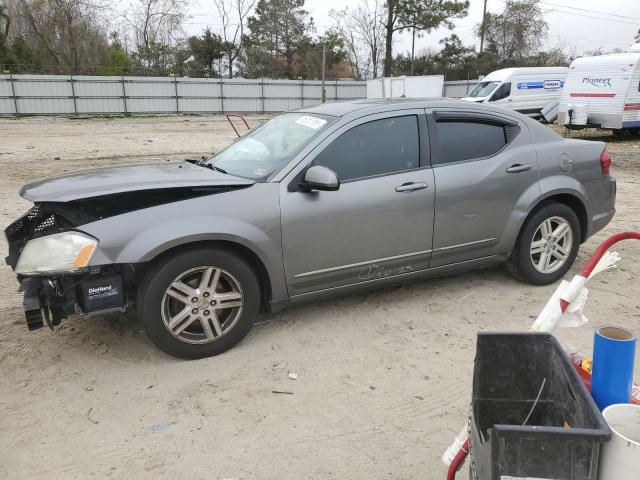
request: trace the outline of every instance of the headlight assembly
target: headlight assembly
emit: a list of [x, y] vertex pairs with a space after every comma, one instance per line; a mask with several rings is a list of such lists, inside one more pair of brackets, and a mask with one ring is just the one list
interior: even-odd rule
[[98, 244], [97, 240], [83, 233], [70, 231], [41, 237], [28, 241], [19, 258], [15, 272], [24, 275], [50, 273], [63, 273], [77, 271], [87, 266]]

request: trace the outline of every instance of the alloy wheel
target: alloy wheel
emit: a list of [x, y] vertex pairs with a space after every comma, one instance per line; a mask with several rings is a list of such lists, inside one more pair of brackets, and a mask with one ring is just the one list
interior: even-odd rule
[[202, 266], [190, 269], [177, 276], [169, 285], [162, 297], [161, 314], [164, 325], [173, 336], [186, 343], [209, 343], [217, 340], [228, 332], [234, 327], [241, 315], [243, 304], [243, 294], [241, 286], [237, 279], [227, 271], [213, 266]]
[[530, 257], [535, 269], [541, 273], [548, 274], [555, 272], [563, 266], [571, 254], [573, 243], [573, 232], [570, 223], [564, 218], [558, 216], [554, 216], [546, 219], [540, 224], [534, 233], [530, 248]]

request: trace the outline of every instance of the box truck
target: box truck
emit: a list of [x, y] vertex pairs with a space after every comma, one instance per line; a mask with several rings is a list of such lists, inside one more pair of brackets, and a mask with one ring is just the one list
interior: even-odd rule
[[570, 66], [569, 73], [560, 100], [558, 122], [572, 129], [576, 129], [592, 127], [612, 130], [616, 134], [640, 134], [640, 44], [636, 44], [631, 47], [629, 52], [574, 59]]
[[482, 79], [463, 100], [477, 102], [489, 102], [535, 117], [540, 117], [542, 109], [551, 102], [558, 101], [568, 72], [568, 67], [527, 67], [523, 68], [510, 68], [494, 71]]

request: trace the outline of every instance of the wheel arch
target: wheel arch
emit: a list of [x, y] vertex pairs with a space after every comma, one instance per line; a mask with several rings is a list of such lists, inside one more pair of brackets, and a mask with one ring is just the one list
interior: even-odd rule
[[520, 226], [518, 233], [519, 236], [526, 223], [529, 218], [546, 205], [552, 203], [558, 203], [563, 204], [572, 209], [578, 218], [580, 225], [580, 243], [583, 243], [588, 237], [589, 226], [588, 213], [585, 203], [579, 196], [574, 193], [566, 192], [555, 192], [539, 199], [530, 209], [528, 214]]
[[141, 275], [152, 265], [156, 264], [164, 259], [183, 251], [200, 248], [206, 248], [224, 250], [232, 252], [244, 259], [255, 272], [258, 278], [260, 287], [260, 297], [261, 311], [266, 311], [270, 310], [273, 297], [273, 289], [272, 280], [264, 262], [252, 249], [242, 244], [228, 240], [201, 240], [188, 242], [175, 245], [156, 253], [152, 258], [149, 258], [144, 267], [139, 273]]

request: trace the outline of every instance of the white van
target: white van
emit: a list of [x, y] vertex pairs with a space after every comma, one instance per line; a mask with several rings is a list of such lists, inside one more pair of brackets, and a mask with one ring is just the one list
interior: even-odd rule
[[633, 45], [630, 52], [590, 57], [578, 58], [572, 62], [559, 105], [558, 122], [572, 129], [591, 127], [611, 129], [617, 134], [640, 133], [640, 44]]
[[463, 100], [478, 102], [490, 102], [535, 117], [541, 116], [541, 111], [550, 101], [558, 101], [568, 71], [568, 67], [527, 67], [523, 68], [508, 68], [492, 72], [480, 81]]

